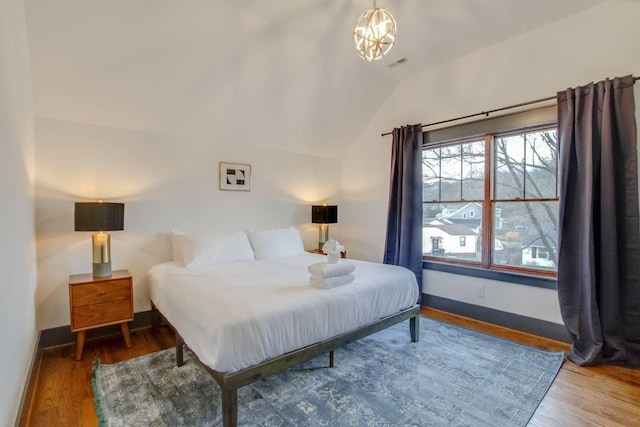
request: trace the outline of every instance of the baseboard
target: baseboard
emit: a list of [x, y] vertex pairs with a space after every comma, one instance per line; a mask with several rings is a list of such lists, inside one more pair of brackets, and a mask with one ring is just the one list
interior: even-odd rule
[[40, 369], [41, 349], [39, 345], [41, 334], [38, 333], [30, 364], [30, 366], [22, 393], [15, 424], [16, 427], [20, 427], [28, 425], [30, 411], [39, 370]]
[[[70, 326], [66, 325], [41, 331], [39, 343], [39, 349], [54, 347], [64, 345], [72, 344], [76, 342], [76, 334], [70, 331]], [[85, 340], [92, 340], [122, 333], [119, 325], [111, 325], [86, 331]], [[134, 320], [129, 323], [129, 329], [132, 330], [145, 328], [151, 326], [151, 310], [134, 313]]]
[[422, 305], [428, 307], [471, 318], [500, 326], [567, 343], [571, 343], [570, 336], [564, 325], [560, 325], [555, 323], [493, 309], [426, 294], [422, 294]]

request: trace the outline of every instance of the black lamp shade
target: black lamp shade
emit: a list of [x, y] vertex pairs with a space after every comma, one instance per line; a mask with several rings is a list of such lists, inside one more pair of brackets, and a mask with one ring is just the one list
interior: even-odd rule
[[74, 217], [75, 225], [75, 231], [112, 231], [124, 229], [124, 203], [84, 202], [77, 202], [75, 205], [75, 213]]
[[337, 205], [321, 206], [323, 205], [312, 205], [312, 223], [325, 224], [332, 224], [337, 223], [338, 213], [338, 209]]

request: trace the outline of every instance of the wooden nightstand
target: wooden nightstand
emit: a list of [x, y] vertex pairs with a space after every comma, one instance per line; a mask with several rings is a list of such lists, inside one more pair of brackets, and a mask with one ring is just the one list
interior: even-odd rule
[[70, 275], [69, 280], [69, 293], [71, 328], [71, 332], [77, 332], [76, 360], [81, 360], [86, 330], [116, 324], [120, 324], [127, 348], [131, 348], [130, 336], [127, 322], [133, 320], [133, 286], [131, 274], [126, 270], [113, 271], [110, 277], [95, 277], [91, 274]]
[[[327, 254], [318, 249], [310, 249], [312, 250], [307, 250], [307, 252], [317, 254], [325, 255]], [[347, 257], [347, 252], [345, 251], [341, 251], [341, 258], [346, 259]]]

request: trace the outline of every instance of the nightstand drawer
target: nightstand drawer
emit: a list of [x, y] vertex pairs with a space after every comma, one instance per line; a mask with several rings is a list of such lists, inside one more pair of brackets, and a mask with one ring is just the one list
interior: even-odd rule
[[75, 307], [104, 302], [117, 301], [131, 298], [130, 291], [130, 280], [126, 279], [122, 279], [101, 283], [96, 283], [80, 285], [74, 285], [72, 289], [72, 299], [73, 307]]
[[125, 300], [116, 301], [73, 307], [73, 321], [72, 330], [80, 329], [97, 325], [102, 325], [120, 321], [128, 321], [133, 320], [131, 302], [129, 298]]

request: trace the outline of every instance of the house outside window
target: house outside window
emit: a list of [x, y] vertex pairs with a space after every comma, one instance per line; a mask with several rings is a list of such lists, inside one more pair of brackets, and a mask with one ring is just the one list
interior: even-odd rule
[[[555, 123], [555, 110], [548, 107], [544, 111], [519, 113], [490, 120], [457, 126], [450, 130], [426, 132], [423, 150], [423, 253], [427, 261], [554, 277], [556, 273], [558, 201], [557, 190], [557, 127]], [[431, 237], [439, 236], [441, 244], [436, 253], [430, 247]], [[456, 246], [449, 239], [457, 235]], [[486, 129], [479, 134], [477, 127]]]

